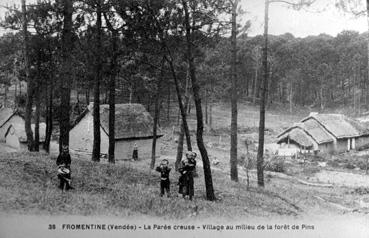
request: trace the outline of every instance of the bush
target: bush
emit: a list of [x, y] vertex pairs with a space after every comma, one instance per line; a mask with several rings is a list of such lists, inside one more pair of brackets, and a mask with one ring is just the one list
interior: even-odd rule
[[283, 173], [287, 171], [286, 170], [285, 161], [282, 159], [273, 159], [266, 163], [265, 170], [268, 171]]
[[357, 167], [355, 165], [351, 163], [347, 163], [344, 167], [347, 169], [354, 169]]
[[246, 169], [255, 169], [256, 167], [256, 158], [255, 160], [254, 156], [250, 155], [247, 156], [246, 154], [242, 154], [239, 158], [238, 160], [238, 164]]

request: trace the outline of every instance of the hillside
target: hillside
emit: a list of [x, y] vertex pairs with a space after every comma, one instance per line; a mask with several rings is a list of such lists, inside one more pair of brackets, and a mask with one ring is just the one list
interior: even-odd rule
[[[176, 187], [177, 174], [173, 171], [171, 188], [172, 198], [159, 198], [159, 176], [154, 172], [147, 170], [149, 161], [131, 162], [124, 162], [113, 165], [103, 163], [97, 164], [81, 159], [74, 159], [72, 163], [73, 183], [75, 190], [63, 193], [57, 189], [57, 180], [55, 172], [55, 159], [44, 154], [34, 153], [1, 153], [0, 155], [0, 165], [2, 173], [0, 175], [0, 210], [7, 213], [15, 213], [61, 215], [61, 214], [90, 216], [95, 215], [126, 217], [141, 215], [166, 219], [194, 219], [201, 220], [210, 217], [221, 219], [232, 220], [249, 217], [305, 217], [317, 212], [328, 215], [338, 215], [348, 212], [341, 207], [350, 206], [354, 209], [356, 196], [363, 195], [355, 193], [353, 189], [340, 187], [334, 189], [327, 187], [312, 187], [301, 184], [288, 176], [280, 176], [275, 173], [266, 173], [267, 183], [265, 190], [256, 187], [254, 172], [251, 176], [251, 187], [247, 189], [244, 175], [241, 171], [241, 183], [230, 182], [227, 174], [218, 169], [213, 170], [214, 183], [218, 200], [214, 202], [207, 202], [204, 197], [204, 188], [202, 172], [199, 167], [199, 176], [195, 181], [195, 202], [176, 197]], [[335, 202], [324, 202], [324, 198]]]

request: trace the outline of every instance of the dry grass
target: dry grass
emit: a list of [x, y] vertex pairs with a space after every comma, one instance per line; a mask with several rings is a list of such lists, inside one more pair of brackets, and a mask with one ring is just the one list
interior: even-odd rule
[[129, 164], [123, 165], [96, 164], [89, 161], [73, 160], [72, 167], [73, 186], [77, 189], [62, 193], [57, 187], [58, 180], [55, 175], [55, 160], [45, 155], [34, 153], [9, 153], [0, 155], [0, 166], [2, 173], [0, 173], [0, 211], [52, 214], [97, 215], [112, 215], [117, 216], [146, 215], [168, 219], [182, 219], [192, 217], [200, 218], [215, 217], [233, 219], [237, 217], [264, 216], [280, 215], [285, 216], [295, 216], [303, 211], [287, 199], [272, 191], [251, 188], [247, 190], [243, 183], [237, 183], [229, 182], [221, 172], [214, 171], [214, 182], [218, 201], [210, 202], [204, 198], [205, 190], [203, 186], [203, 177], [200, 170], [200, 177], [195, 180], [195, 201], [191, 202], [175, 195], [177, 174], [173, 173], [172, 178], [172, 186], [173, 196], [169, 198], [159, 198], [159, 175], [142, 168], [135, 168]]

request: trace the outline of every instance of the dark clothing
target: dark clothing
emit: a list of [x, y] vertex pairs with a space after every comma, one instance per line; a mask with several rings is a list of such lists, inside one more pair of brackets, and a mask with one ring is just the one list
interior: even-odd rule
[[171, 169], [172, 168], [158, 166], [156, 169], [156, 171], [161, 173], [161, 179], [164, 180], [168, 179], [169, 181], [169, 176]]
[[138, 160], [138, 151], [139, 150], [135, 149], [133, 151], [132, 159], [134, 160]]
[[67, 174], [58, 174], [58, 177], [60, 181], [59, 188], [63, 190], [65, 189], [68, 190], [72, 188], [70, 185], [71, 174], [69, 173]]
[[169, 197], [170, 187], [170, 183], [169, 176], [171, 169], [172, 168], [158, 166], [156, 169], [157, 172], [160, 172], [161, 176], [160, 189], [160, 196], [163, 196], [165, 191]]
[[188, 163], [182, 163], [182, 167], [178, 170], [181, 174], [180, 178], [179, 179], [179, 193], [180, 193], [184, 196], [188, 195], [191, 200], [194, 195], [194, 173], [196, 166], [196, 160], [192, 159], [188, 159]]
[[166, 190], [167, 195], [169, 196], [170, 190], [170, 183], [169, 179], [167, 180], [161, 180], [160, 185], [160, 196], [163, 196]]
[[71, 157], [69, 153], [64, 153], [62, 152], [58, 157], [56, 161], [56, 164], [59, 166], [64, 164], [65, 167], [69, 169], [70, 169], [71, 159]]
[[64, 174], [59, 173], [58, 176], [58, 177], [60, 181], [59, 188], [63, 190], [65, 189], [68, 190], [72, 188], [70, 185], [71, 175], [70, 164], [71, 166], [71, 157], [69, 153], [64, 153], [62, 152], [58, 157], [56, 161], [56, 163], [59, 167], [60, 168], [67, 168], [69, 171], [69, 173], [62, 173]]

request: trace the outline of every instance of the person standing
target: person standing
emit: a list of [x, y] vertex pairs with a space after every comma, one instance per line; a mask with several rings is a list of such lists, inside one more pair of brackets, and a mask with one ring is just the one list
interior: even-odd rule
[[170, 162], [166, 159], [163, 159], [161, 162], [160, 167], [159, 165], [156, 169], [157, 172], [160, 172], [161, 176], [160, 189], [160, 196], [162, 197], [166, 191], [168, 198], [170, 195], [170, 184], [169, 175], [171, 170], [172, 169], [168, 167], [169, 163]]
[[182, 165], [179, 171], [181, 175], [179, 179], [179, 194], [180, 192], [185, 199], [187, 195], [191, 201], [194, 195], [194, 174], [196, 167], [196, 158], [197, 154], [194, 152], [190, 151], [186, 153], [186, 157], [187, 158], [182, 161]]
[[133, 149], [132, 160], [138, 160], [138, 147], [136, 143], [135, 142]]
[[71, 157], [69, 153], [69, 148], [66, 144], [62, 146], [62, 151], [59, 155], [56, 161], [56, 163], [58, 167], [58, 175], [57, 175], [60, 181], [59, 186], [60, 189], [65, 190], [73, 189], [74, 188], [70, 185], [71, 181], [71, 168], [70, 170], [71, 162]]

